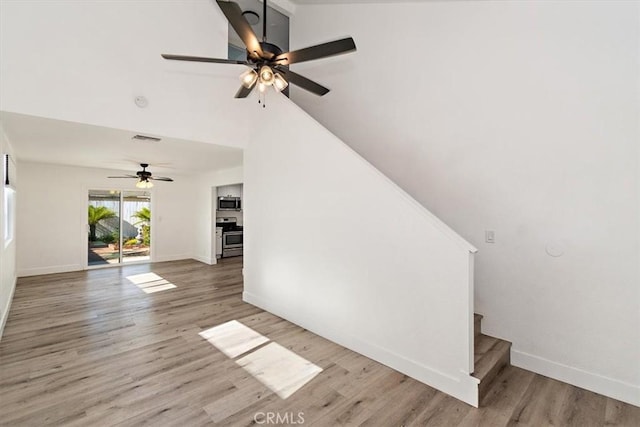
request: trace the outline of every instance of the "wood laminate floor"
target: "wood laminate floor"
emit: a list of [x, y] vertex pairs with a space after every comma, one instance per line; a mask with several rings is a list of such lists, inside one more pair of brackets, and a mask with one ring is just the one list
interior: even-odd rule
[[[515, 367], [506, 368], [490, 390], [482, 408], [477, 409], [242, 301], [241, 258], [230, 258], [213, 267], [193, 261], [180, 261], [24, 278], [19, 279], [5, 331], [0, 344], [0, 424], [10, 426], [76, 425], [87, 426], [133, 426], [268, 425], [475, 426], [601, 426], [605, 425], [640, 426], [640, 409]], [[285, 400], [264, 384], [198, 334], [234, 319], [323, 370]]]

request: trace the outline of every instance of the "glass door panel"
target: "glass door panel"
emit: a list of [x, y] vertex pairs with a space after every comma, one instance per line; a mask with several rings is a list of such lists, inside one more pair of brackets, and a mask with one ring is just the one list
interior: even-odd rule
[[90, 190], [88, 200], [88, 266], [92, 267], [119, 263], [150, 260], [151, 222], [151, 210], [150, 191]]
[[122, 258], [123, 262], [143, 261], [150, 261], [151, 221], [151, 208], [150, 193], [142, 191], [123, 191], [122, 218], [122, 236], [123, 240], [122, 251]]
[[121, 196], [119, 191], [99, 190], [90, 190], [88, 200], [88, 265], [93, 266], [113, 264], [118, 264], [120, 261], [120, 245], [121, 241], [120, 224], [120, 218]]

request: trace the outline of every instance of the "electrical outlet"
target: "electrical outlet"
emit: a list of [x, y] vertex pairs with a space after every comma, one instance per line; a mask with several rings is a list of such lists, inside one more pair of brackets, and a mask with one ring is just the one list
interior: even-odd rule
[[486, 230], [485, 233], [485, 242], [488, 243], [495, 243], [495, 231], [491, 230]]

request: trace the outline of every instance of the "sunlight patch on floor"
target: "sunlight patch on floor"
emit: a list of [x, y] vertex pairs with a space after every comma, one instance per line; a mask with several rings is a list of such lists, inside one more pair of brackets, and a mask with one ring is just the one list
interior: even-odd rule
[[259, 347], [271, 340], [238, 321], [233, 320], [198, 333], [210, 343], [227, 356], [233, 359], [242, 355], [247, 354], [234, 361], [240, 366], [281, 398], [286, 399], [320, 373], [323, 369], [275, 342]]
[[152, 273], [146, 273], [128, 276], [125, 278], [128, 280], [146, 293], [148, 294], [162, 291], [170, 289], [176, 288], [176, 286], [160, 276], [156, 274], [151, 272]]
[[264, 343], [269, 341], [269, 339], [241, 323], [235, 320], [233, 320], [206, 330], [199, 333], [199, 335], [208, 341], [230, 358], [234, 358], [246, 352], [251, 350]]
[[286, 399], [311, 380], [323, 370], [321, 368], [282, 346], [276, 343], [273, 342], [235, 361], [259, 381], [270, 389], [283, 399]]

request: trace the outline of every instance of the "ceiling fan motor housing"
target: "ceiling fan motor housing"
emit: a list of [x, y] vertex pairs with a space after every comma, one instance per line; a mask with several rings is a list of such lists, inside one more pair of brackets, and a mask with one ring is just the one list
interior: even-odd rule
[[260, 42], [260, 45], [263, 52], [263, 56], [262, 58], [254, 52], [247, 52], [247, 61], [254, 64], [269, 63], [271, 59], [272, 59], [283, 53], [279, 47], [274, 44], [262, 41], [264, 42]]
[[247, 11], [243, 12], [238, 4], [232, 1], [222, 0], [216, 0], [216, 2], [234, 30], [240, 37], [247, 49], [246, 61], [234, 59], [225, 59], [165, 54], [161, 54], [164, 59], [174, 60], [246, 65], [253, 70], [248, 73], [246, 71], [241, 76], [242, 85], [236, 94], [235, 98], [246, 98], [256, 86], [262, 91], [267, 86], [271, 86], [271, 80], [264, 81], [264, 77], [261, 85], [256, 85], [260, 71], [265, 67], [270, 67], [267, 71], [270, 76], [274, 75], [274, 82], [273, 87], [278, 91], [285, 89], [290, 82], [314, 94], [322, 96], [329, 92], [329, 89], [288, 69], [291, 64], [314, 60], [355, 51], [356, 47], [353, 38], [349, 37], [296, 50], [283, 53], [279, 47], [266, 41], [267, 0], [263, 0], [263, 36], [260, 42], [247, 19], [254, 15]]
[[142, 163], [140, 165], [143, 169], [142, 171], [138, 171], [137, 170], [136, 175], [140, 177], [141, 180], [148, 180], [148, 178], [153, 174], [150, 172], [146, 171], [146, 169], [149, 165], [150, 164]]

